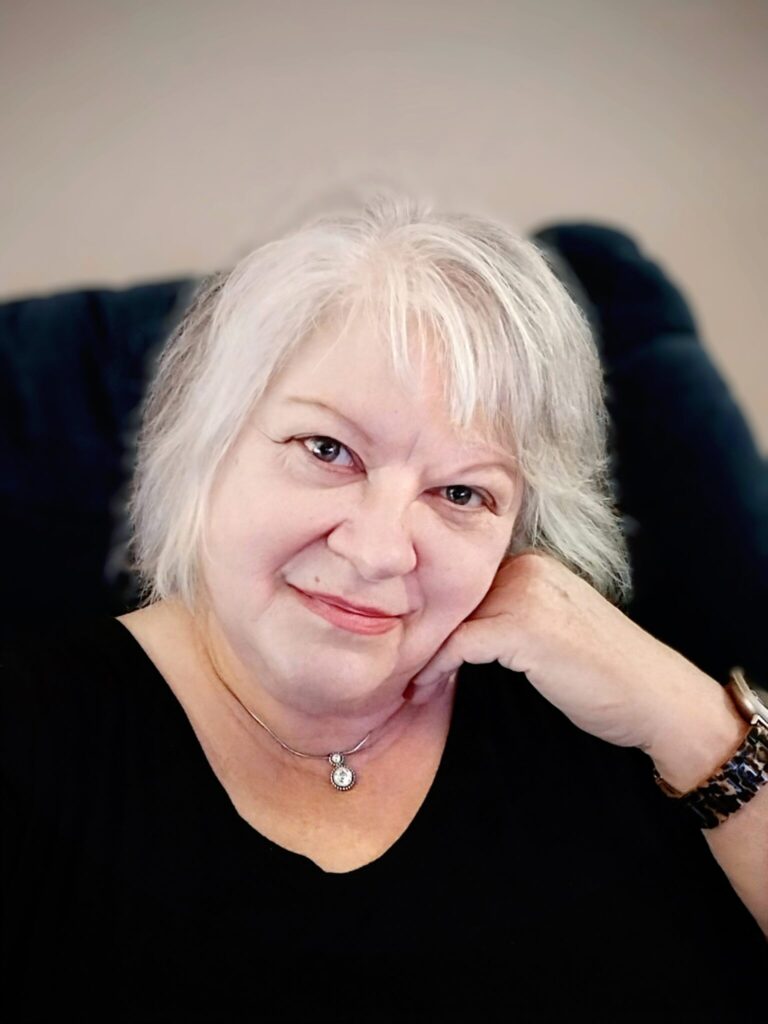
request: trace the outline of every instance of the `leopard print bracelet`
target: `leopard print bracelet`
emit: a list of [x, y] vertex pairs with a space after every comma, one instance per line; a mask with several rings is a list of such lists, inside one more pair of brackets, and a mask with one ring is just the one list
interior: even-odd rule
[[694, 814], [700, 828], [714, 828], [754, 797], [762, 786], [768, 782], [768, 728], [758, 720], [751, 725], [741, 746], [716, 773], [696, 789], [684, 794], [661, 778], [657, 770], [653, 769], [654, 780], [667, 795], [678, 800]]

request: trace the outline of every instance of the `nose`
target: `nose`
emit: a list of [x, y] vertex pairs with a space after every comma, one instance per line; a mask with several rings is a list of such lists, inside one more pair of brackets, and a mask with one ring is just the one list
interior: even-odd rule
[[376, 491], [370, 486], [366, 493], [338, 525], [329, 534], [327, 542], [330, 549], [351, 563], [362, 578], [371, 581], [406, 575], [414, 569], [417, 563], [410, 520], [410, 500], [398, 499], [390, 488], [383, 487]]

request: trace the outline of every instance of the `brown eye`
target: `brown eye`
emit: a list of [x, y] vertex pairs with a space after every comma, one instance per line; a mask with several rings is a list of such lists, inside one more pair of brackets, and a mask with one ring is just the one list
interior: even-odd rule
[[[299, 439], [304, 446], [317, 460], [330, 464], [336, 465], [336, 460], [341, 450], [349, 454], [349, 450], [345, 446], [333, 438], [321, 435], [314, 435], [307, 438]], [[355, 464], [353, 460], [348, 464]]]
[[488, 506], [489, 502], [482, 493], [464, 485], [450, 485], [444, 488], [448, 495], [450, 503], [462, 507], [467, 506], [473, 495], [477, 496], [480, 500], [482, 504]]
[[[316, 461], [330, 466], [346, 468], [355, 468], [356, 464], [354, 455], [349, 448], [334, 438], [326, 435], [312, 435], [305, 437], [295, 438], [312, 457]], [[495, 505], [492, 499], [485, 493], [464, 485], [449, 485], [439, 489], [448, 495], [449, 505], [460, 508], [466, 508], [470, 511], [478, 511], [484, 508], [494, 512]], [[341, 453], [347, 453], [348, 462], [338, 462]], [[473, 496], [479, 500], [479, 504], [470, 505]]]
[[445, 488], [457, 505], [466, 505], [469, 501], [473, 492], [470, 488], [462, 485], [451, 485]]

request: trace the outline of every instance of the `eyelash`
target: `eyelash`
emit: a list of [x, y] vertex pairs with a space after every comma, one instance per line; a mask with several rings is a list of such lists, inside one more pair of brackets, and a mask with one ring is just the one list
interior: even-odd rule
[[[300, 442], [305, 451], [309, 453], [313, 460], [323, 465], [333, 466], [334, 465], [314, 456], [310, 449], [305, 442], [321, 440], [331, 442], [349, 453], [353, 460], [357, 458], [351, 450], [346, 446], [333, 437], [326, 435], [309, 435], [302, 437], [298, 437], [291, 439]], [[462, 487], [478, 495], [483, 500], [485, 507], [491, 511], [495, 511], [495, 504], [491, 496], [484, 492], [477, 489], [458, 484], [452, 484], [445, 487]], [[467, 507], [452, 502], [448, 502], [453, 507], [461, 509]], [[482, 511], [479, 508], [475, 509], [469, 509], [469, 511]]]

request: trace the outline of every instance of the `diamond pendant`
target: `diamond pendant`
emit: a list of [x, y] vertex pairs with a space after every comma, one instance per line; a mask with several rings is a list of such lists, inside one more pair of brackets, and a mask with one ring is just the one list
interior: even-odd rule
[[351, 789], [355, 785], [356, 779], [355, 772], [346, 764], [342, 753], [333, 753], [329, 755], [329, 763], [334, 766], [330, 774], [330, 780], [332, 784], [337, 790], [344, 791]]

